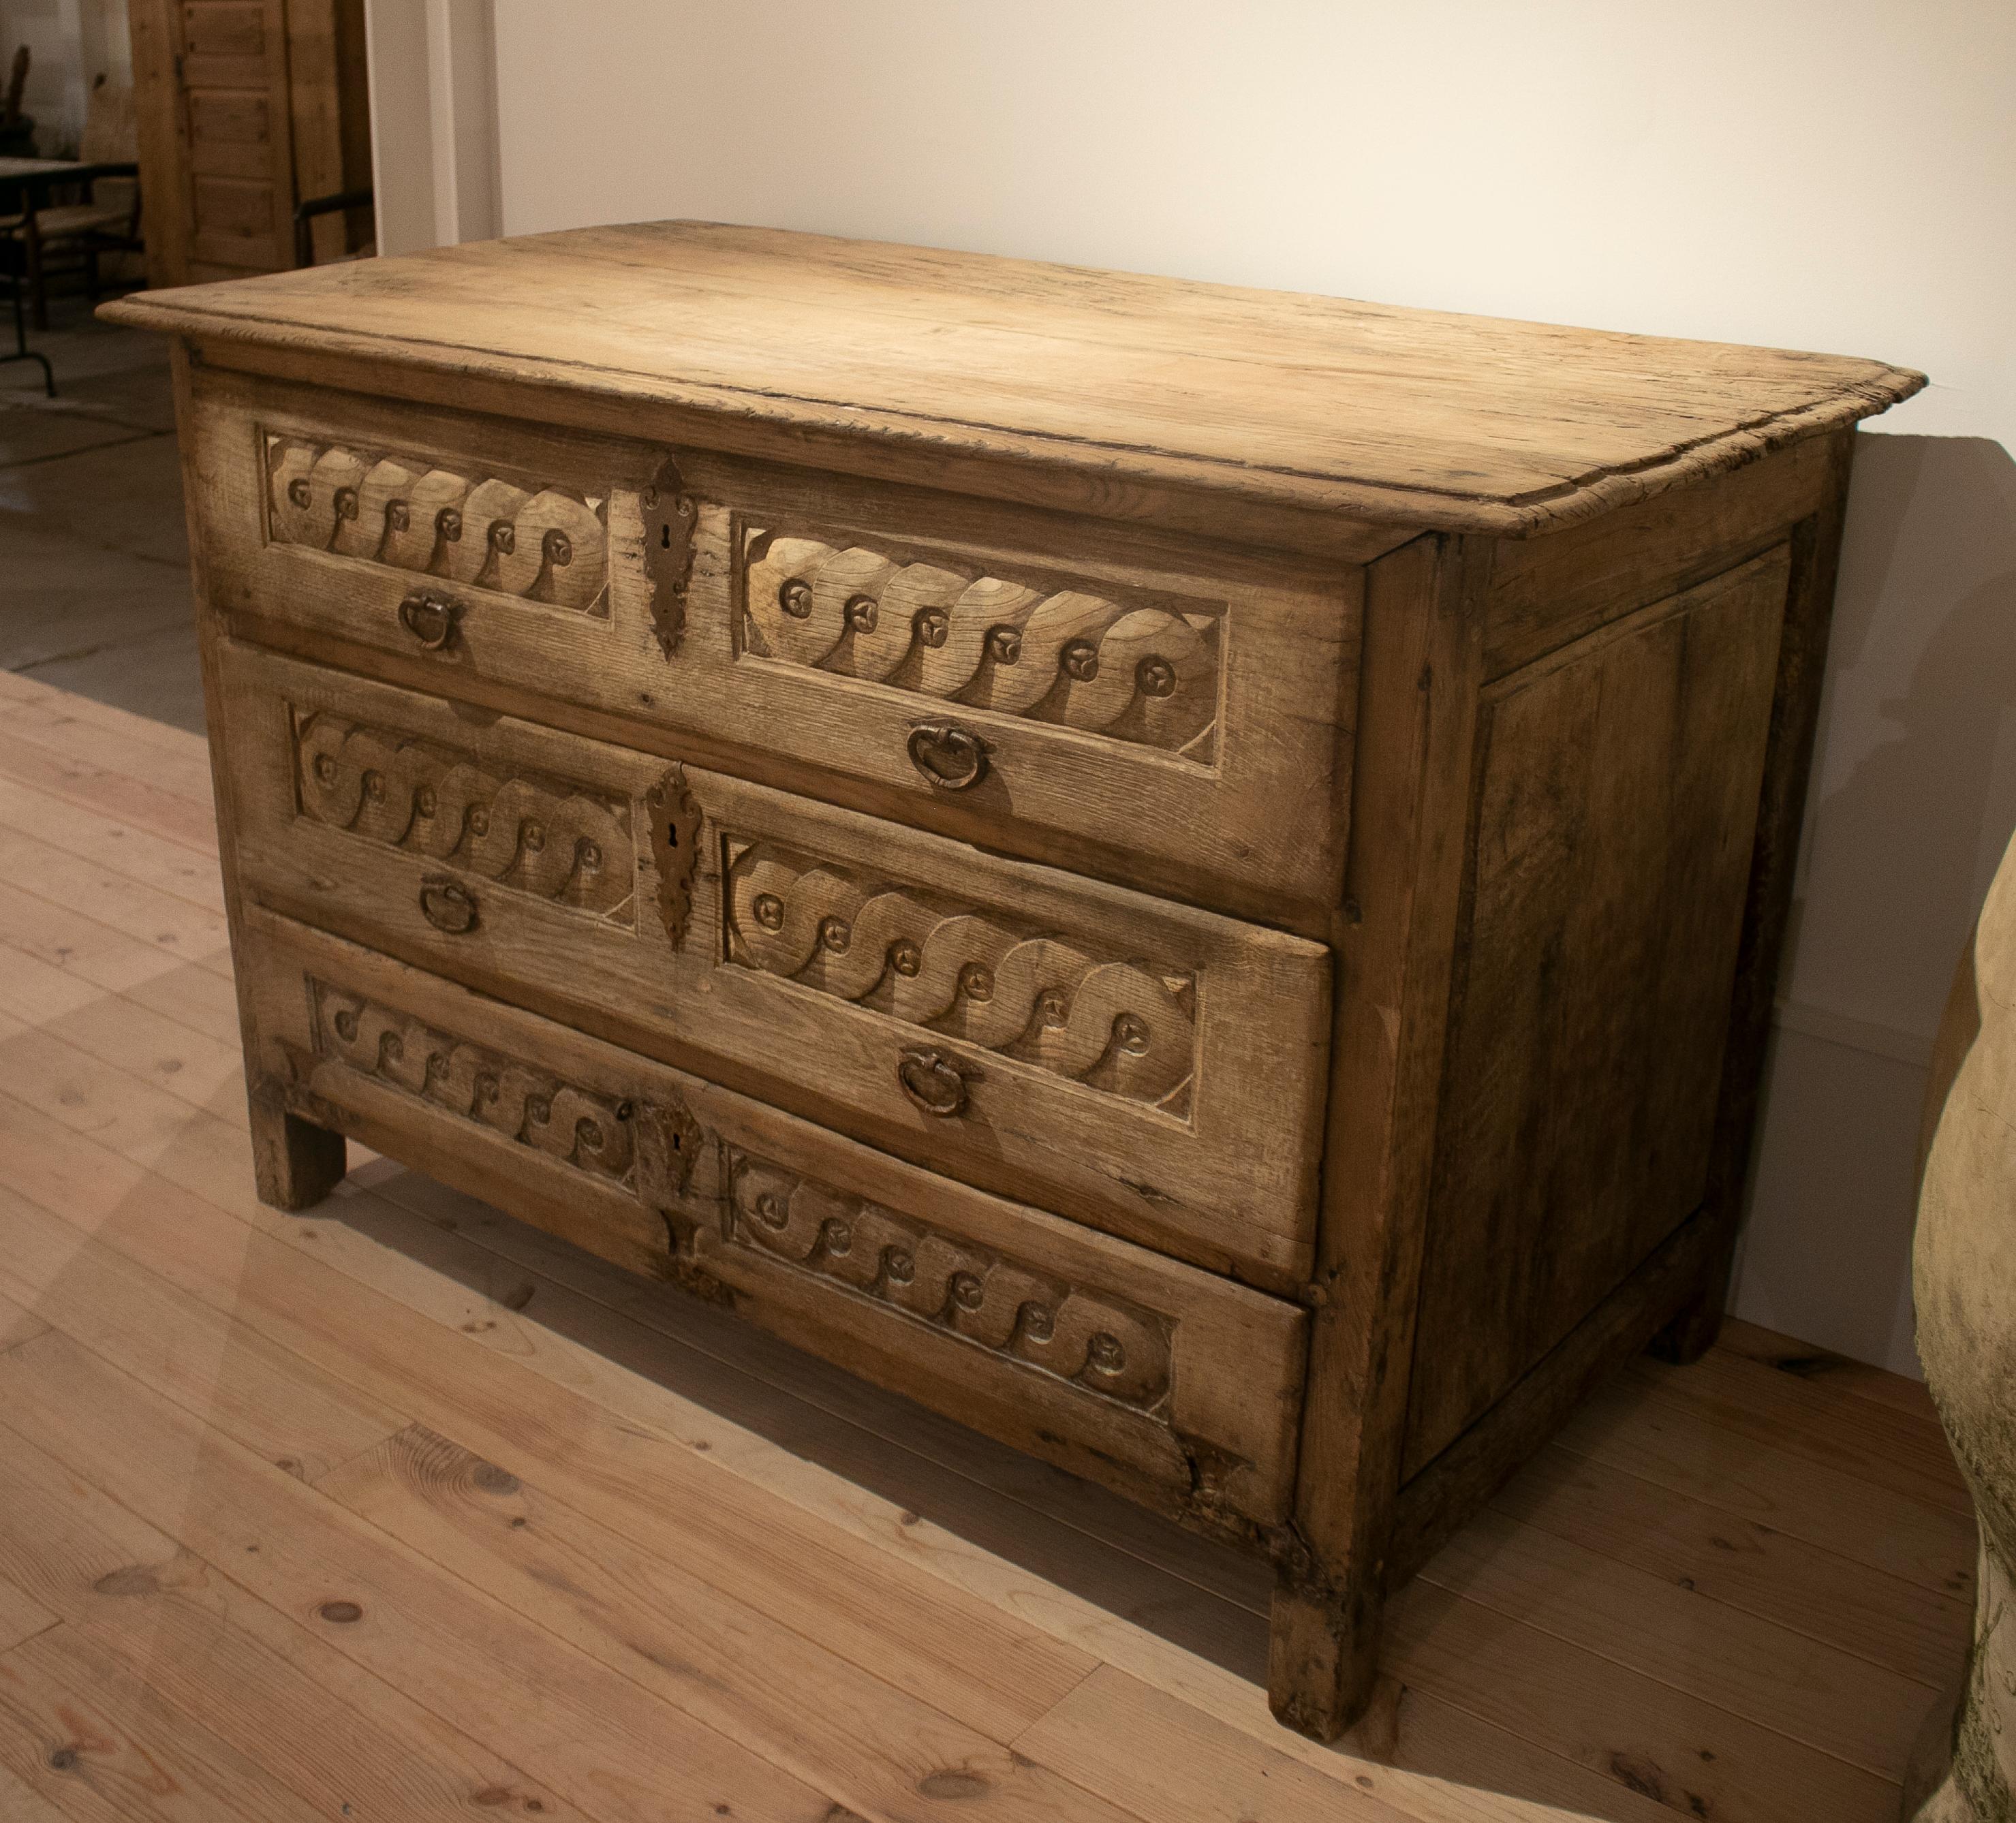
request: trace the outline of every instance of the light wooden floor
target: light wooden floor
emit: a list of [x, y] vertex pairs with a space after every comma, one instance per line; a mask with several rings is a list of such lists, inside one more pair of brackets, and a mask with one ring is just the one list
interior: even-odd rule
[[1276, 1729], [1264, 1706], [1264, 1572], [377, 1160], [311, 1217], [281, 1217], [254, 1200], [204, 752], [197, 738], [0, 675], [0, 1817], [5, 1822], [539, 1818], [542, 1823], [869, 1818], [1232, 1823], [1247, 1819], [1704, 1818], [1722, 1823], [1851, 1823], [1893, 1814], [1899, 1769], [1966, 1635], [1975, 1545], [1965, 1498], [1921, 1387], [1744, 1328], [1694, 1369], [1634, 1367], [1396, 1603], [1381, 1700], [1354, 1741], [1326, 1751]]

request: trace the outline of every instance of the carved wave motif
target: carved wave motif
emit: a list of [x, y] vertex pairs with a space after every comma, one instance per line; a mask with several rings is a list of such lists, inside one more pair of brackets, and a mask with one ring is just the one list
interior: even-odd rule
[[682, 1196], [703, 1139], [688, 1109], [615, 1098], [584, 1089], [317, 980], [312, 982], [316, 1054], [506, 1137], [558, 1162], [632, 1191], [654, 1206]]
[[321, 713], [297, 714], [295, 732], [298, 797], [304, 814], [326, 825], [465, 869], [505, 886], [625, 922], [632, 916], [636, 868], [629, 806], [550, 779], [495, 775], [465, 753]]
[[923, 1322], [958, 1335], [989, 1350], [1143, 1410], [1154, 1408], [1168, 1392], [1170, 1342], [1165, 1325], [1103, 1295], [1077, 1288], [764, 1160], [731, 1149], [727, 1159], [732, 1238], [818, 1276], [832, 1279]]
[[848, 870], [762, 843], [733, 852], [725, 893], [729, 960], [1132, 1099], [1186, 1114], [1195, 1061], [1194, 980], [1132, 961], [1099, 956], [1072, 944], [908, 885], [864, 879]]
[[439, 467], [427, 458], [375, 452], [268, 433], [266, 440], [269, 537], [274, 543], [300, 545], [534, 601], [586, 610], [601, 602], [607, 568], [607, 502], [556, 487], [526, 489], [499, 477], [463, 474]]
[[952, 702], [1103, 734], [1209, 762], [1215, 753], [1222, 613], [1117, 602], [1092, 591], [1032, 586], [987, 574], [979, 566], [905, 561], [866, 544], [837, 545], [769, 530], [747, 530], [741, 556], [743, 592], [751, 647], [762, 656]]

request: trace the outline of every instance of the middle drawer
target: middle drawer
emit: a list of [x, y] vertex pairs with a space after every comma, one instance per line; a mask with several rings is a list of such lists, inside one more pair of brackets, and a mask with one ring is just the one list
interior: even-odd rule
[[1279, 1289], [1305, 1277], [1310, 1260], [1330, 1008], [1330, 954], [1323, 946], [745, 782], [223, 641], [219, 647], [240, 883], [257, 901], [671, 1063], [703, 1066], [719, 1080], [987, 1188], [1023, 1198], [1206, 1267]]

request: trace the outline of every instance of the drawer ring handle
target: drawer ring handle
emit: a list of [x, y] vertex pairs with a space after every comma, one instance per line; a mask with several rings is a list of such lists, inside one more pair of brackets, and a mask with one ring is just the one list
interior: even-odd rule
[[915, 768], [931, 784], [948, 789], [965, 789], [977, 783], [988, 771], [989, 750], [988, 744], [969, 730], [954, 723], [920, 723], [911, 730], [907, 743], [909, 755]]
[[463, 608], [459, 602], [430, 591], [416, 591], [406, 595], [398, 606], [398, 618], [409, 633], [426, 649], [440, 651], [452, 643]]
[[909, 1099], [924, 1113], [938, 1118], [950, 1118], [963, 1113], [968, 1106], [967, 1077], [944, 1053], [931, 1048], [911, 1048], [901, 1052], [895, 1070], [898, 1082]]
[[423, 882], [419, 894], [419, 906], [430, 923], [445, 933], [459, 935], [473, 930], [480, 919], [475, 897], [456, 879], [431, 876]]

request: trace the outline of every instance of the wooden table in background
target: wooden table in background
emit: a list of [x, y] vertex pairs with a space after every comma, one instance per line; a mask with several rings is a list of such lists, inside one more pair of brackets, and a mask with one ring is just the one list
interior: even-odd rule
[[[74, 160], [0, 157], [0, 217], [19, 212], [19, 196], [32, 189], [59, 182], [80, 181], [95, 167]], [[16, 350], [0, 356], [0, 365], [23, 361], [35, 361], [43, 369], [46, 394], [52, 397], [56, 396], [53, 372], [45, 355], [28, 348], [22, 289], [22, 274], [10, 263], [8, 271]]]

